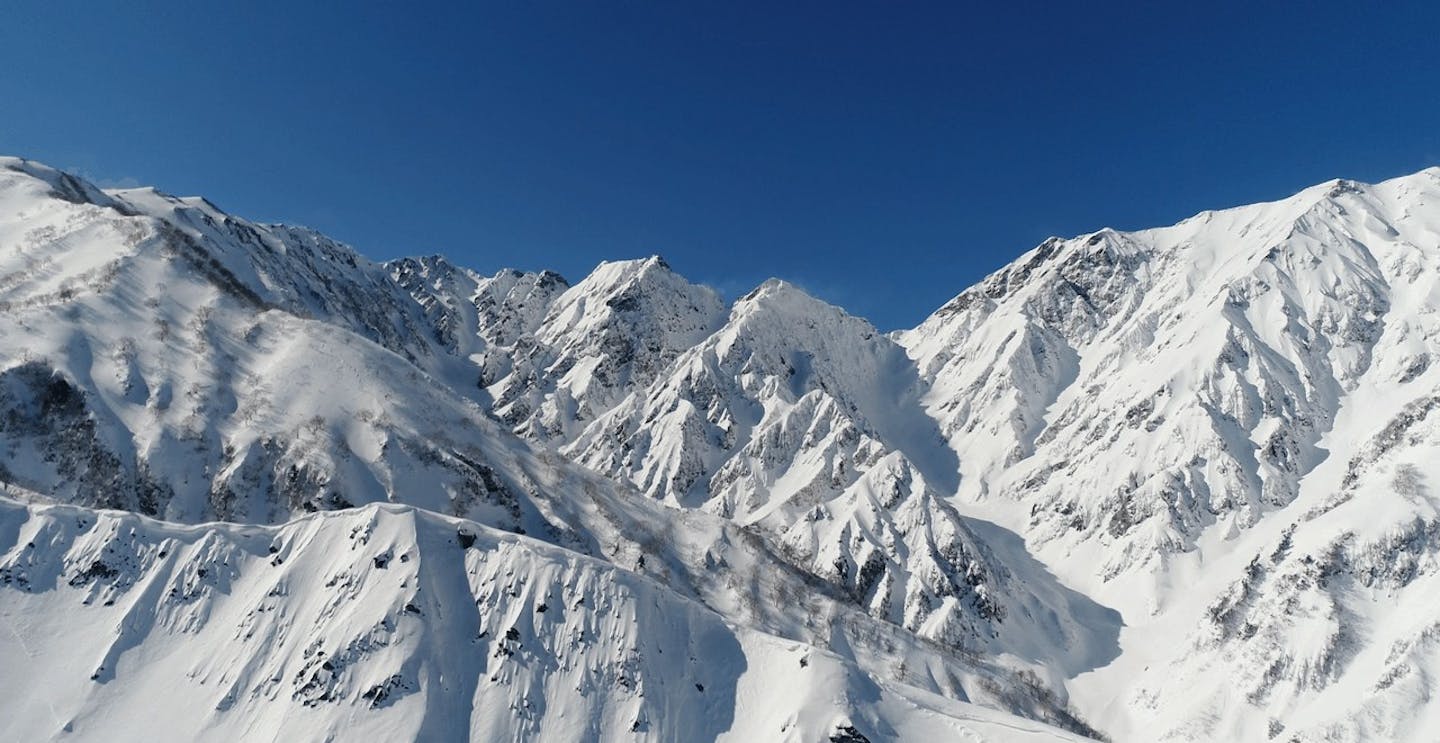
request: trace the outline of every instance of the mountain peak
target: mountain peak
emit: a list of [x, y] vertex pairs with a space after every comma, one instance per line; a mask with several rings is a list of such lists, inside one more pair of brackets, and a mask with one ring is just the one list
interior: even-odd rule
[[672, 270], [662, 257], [655, 255], [648, 258], [602, 262], [587, 276], [558, 298], [551, 315], [558, 319], [568, 317], [567, 325], [584, 324], [584, 316], [597, 317], [610, 314], [640, 312], [665, 314], [674, 311], [709, 311], [720, 305], [719, 294], [709, 287], [693, 283]]
[[76, 204], [90, 204], [124, 211], [117, 202], [100, 189], [87, 181], [70, 173], [56, 169], [38, 162], [13, 156], [0, 156], [0, 170], [7, 170], [45, 183], [54, 197]]
[[578, 283], [575, 288], [585, 287], [587, 291], [593, 292], [598, 291], [603, 292], [624, 285], [633, 283], [678, 282], [689, 284], [687, 280], [675, 273], [668, 263], [658, 254], [643, 258], [600, 262], [593, 271]]
[[833, 317], [844, 323], [861, 325], [871, 332], [876, 332], [868, 320], [852, 315], [842, 308], [817, 297], [795, 284], [779, 278], [770, 278], [736, 301], [732, 310], [732, 322], [752, 317], [812, 319], [818, 317]]
[[834, 307], [811, 294], [798, 285], [779, 278], [772, 277], [766, 280], [736, 301], [736, 305], [791, 303], [810, 304], [816, 304]]
[[616, 271], [641, 271], [652, 267], [667, 270], [673, 270], [668, 262], [660, 254], [653, 254], [646, 257], [629, 259], [603, 260], [597, 265], [597, 270], [607, 267]]
[[682, 352], [712, 333], [724, 321], [725, 305], [715, 289], [692, 283], [674, 272], [661, 257], [655, 256], [641, 259], [603, 262], [588, 276], [553, 299], [531, 337], [510, 351], [501, 350], [487, 358], [486, 380], [501, 417], [526, 436], [540, 440], [564, 439], [579, 431], [580, 426], [615, 406], [629, 388], [650, 383]]

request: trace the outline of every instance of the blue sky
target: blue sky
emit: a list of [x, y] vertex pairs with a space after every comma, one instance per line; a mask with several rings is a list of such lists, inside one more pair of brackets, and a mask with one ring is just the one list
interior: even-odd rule
[[1440, 163], [1440, 3], [696, 3], [687, 2], [315, 3], [7, 2], [0, 25], [0, 150], [81, 172], [105, 184], [145, 183], [182, 195], [202, 194], [242, 217], [310, 224], [378, 259], [436, 251], [479, 270], [551, 267], [577, 281], [599, 260], [662, 253], [678, 271], [735, 295], [776, 274], [889, 328], [913, 325], [952, 295], [1050, 235], [1167, 224], [1200, 210], [1278, 197], [1331, 177], [1377, 180]]

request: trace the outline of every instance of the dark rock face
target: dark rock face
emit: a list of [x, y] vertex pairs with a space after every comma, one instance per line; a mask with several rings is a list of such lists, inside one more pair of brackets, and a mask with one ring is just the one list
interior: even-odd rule
[[869, 738], [852, 725], [846, 724], [837, 727], [834, 733], [829, 736], [830, 743], [871, 743]]
[[[120, 508], [156, 515], [170, 496], [166, 486], [151, 479], [146, 471], [124, 461], [101, 442], [96, 418], [82, 391], [66, 378], [42, 362], [32, 362], [0, 372], [0, 446], [11, 465], [0, 464], [0, 481], [47, 493], [57, 489], [79, 503], [107, 508]], [[44, 483], [32, 481], [35, 476], [44, 477]], [[21, 470], [22, 462], [32, 465]]]

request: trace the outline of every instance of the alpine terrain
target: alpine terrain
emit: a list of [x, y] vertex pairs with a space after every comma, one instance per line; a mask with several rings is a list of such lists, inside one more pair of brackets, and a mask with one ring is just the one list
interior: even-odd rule
[[247, 221], [203, 200], [143, 189], [106, 190], [29, 160], [0, 157], [0, 668], [0, 740], [171, 740], [1296, 741], [1431, 740], [1440, 716], [1440, 268], [1440, 168], [1373, 185], [1332, 180], [1281, 201], [1204, 213], [1167, 228], [1050, 239], [947, 303], [914, 329], [889, 333], [774, 278], [732, 302], [676, 273], [661, 257], [607, 262], [573, 284], [554, 272], [477, 272], [435, 255], [376, 264], [311, 229]]

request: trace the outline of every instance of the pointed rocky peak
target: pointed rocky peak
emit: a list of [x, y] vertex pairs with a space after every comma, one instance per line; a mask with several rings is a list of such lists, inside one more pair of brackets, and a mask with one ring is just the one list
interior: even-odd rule
[[723, 366], [792, 379], [799, 395], [813, 382], [825, 389], [844, 383], [844, 375], [866, 373], [887, 364], [876, 360], [883, 357], [904, 357], [897, 345], [867, 321], [813, 296], [794, 284], [771, 278], [736, 302], [727, 323], [706, 342]]
[[396, 259], [386, 264], [393, 279], [422, 305], [439, 341], [453, 352], [465, 356], [484, 349], [511, 346], [538, 327], [552, 302], [569, 287], [565, 279], [552, 271], [528, 272], [507, 268], [487, 277], [457, 265], [440, 255]]
[[796, 314], [848, 314], [841, 308], [816, 297], [797, 285], [779, 278], [770, 278], [735, 302], [736, 312], [758, 310]]
[[457, 276], [468, 275], [477, 281], [480, 277], [468, 270], [452, 263], [440, 253], [423, 256], [407, 256], [390, 261], [385, 264], [397, 279], [402, 276], [433, 280], [437, 283], [452, 280]]
[[561, 275], [553, 271], [545, 270], [530, 272], [510, 268], [502, 269], [491, 276], [479, 278], [480, 291], [495, 296], [507, 295], [519, 288], [523, 291], [536, 291], [557, 296], [562, 292], [570, 288], [569, 282]]
[[436, 341], [453, 353], [463, 353], [469, 350], [470, 344], [477, 334], [474, 314], [468, 308], [482, 278], [467, 269], [456, 266], [442, 256], [433, 255], [420, 257], [407, 257], [391, 261], [386, 264], [390, 278], [421, 306]]
[[562, 291], [569, 288], [570, 284], [568, 280], [558, 273], [550, 270], [542, 270], [534, 274], [534, 282], [537, 287], [543, 289], [558, 288]]
[[[634, 355], [650, 357], [646, 364], [662, 365], [709, 334], [723, 321], [724, 305], [718, 293], [709, 287], [693, 284], [672, 270], [661, 257], [655, 256], [644, 259], [601, 263], [591, 274], [556, 298], [536, 336], [547, 345], [615, 357], [624, 364]], [[654, 375], [641, 375], [647, 382]]]
[[647, 278], [653, 280], [659, 276], [667, 275], [678, 278], [668, 263], [660, 255], [653, 255], [646, 258], [609, 261], [602, 261], [577, 286], [583, 287], [592, 292], [603, 292], [630, 282]]
[[562, 276], [552, 271], [524, 272], [513, 269], [505, 269], [490, 277], [479, 279], [472, 300], [477, 312], [478, 333], [489, 345], [504, 347], [515, 345], [522, 337], [535, 332], [553, 304], [571, 286]]
[[804, 347], [838, 341], [866, 343], [885, 338], [868, 320], [850, 314], [842, 308], [814, 296], [795, 284], [773, 277], [736, 301], [725, 327], [716, 334], [721, 346], [727, 346], [742, 337], [761, 337], [771, 342]]
[[589, 275], [559, 298], [546, 324], [565, 328], [588, 325], [610, 315], [631, 315], [652, 313], [697, 314], [702, 323], [712, 322], [721, 304], [719, 296], [713, 289], [692, 283], [672, 270], [663, 258], [657, 255], [642, 259], [603, 262]]
[[[525, 436], [542, 440], [570, 440], [583, 426], [608, 411], [632, 390], [648, 386], [683, 352], [701, 342], [723, 323], [725, 308], [719, 294], [709, 287], [694, 284], [672, 271], [662, 258], [655, 256], [646, 259], [603, 263], [582, 281], [555, 297], [533, 331], [517, 337], [515, 347], [500, 355], [486, 354], [484, 382], [494, 398], [496, 412]], [[564, 287], [558, 275], [537, 275], [535, 281], [554, 291]]]

